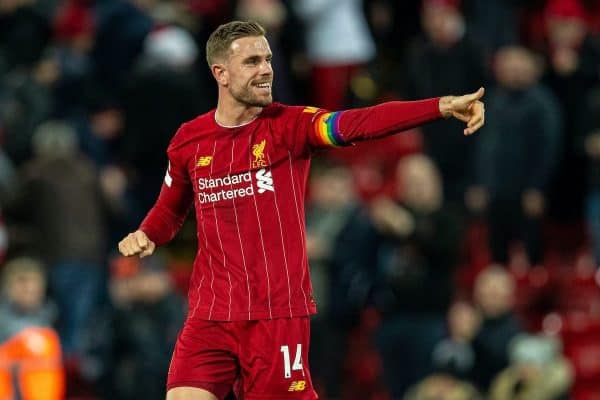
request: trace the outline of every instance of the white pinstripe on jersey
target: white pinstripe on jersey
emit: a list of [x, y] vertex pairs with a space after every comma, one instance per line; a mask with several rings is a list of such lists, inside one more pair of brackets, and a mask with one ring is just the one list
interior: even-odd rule
[[[255, 207], [261, 243], [265, 265], [265, 269], [267, 281], [268, 307], [269, 305], [269, 317], [272, 318], [271, 298], [270, 285], [270, 279], [268, 269], [268, 261], [265, 248], [260, 217], [258, 207], [256, 196], [252, 196]], [[251, 166], [252, 158], [252, 154], [253, 153], [249, 152], [249, 166]], [[249, 149], [252, 145], [252, 135], [249, 135]]]
[[[201, 290], [202, 284], [204, 280], [204, 273], [202, 273], [202, 278], [200, 282], [199, 286], [197, 290], [197, 294], [198, 298], [194, 307], [190, 314], [190, 319], [194, 316], [197, 309], [200, 303], [201, 297]], [[201, 221], [197, 221], [197, 224], [202, 224], [202, 229], [204, 233], [205, 238], [205, 242], [207, 245], [207, 237], [204, 228], [204, 219], [202, 214], [200, 216]], [[196, 147], [196, 151], [194, 159], [195, 161], [198, 157], [200, 144], [199, 146], [199, 142]], [[194, 168], [194, 182], [192, 182], [192, 185], [196, 185], [197, 179], [196, 168]], [[205, 250], [209, 257], [209, 266], [211, 262], [210, 254], [206, 245]], [[194, 190], [194, 205], [197, 200]], [[199, 246], [198, 252], [202, 251], [200, 246]], [[196, 266], [196, 268], [200, 268], [200, 266]], [[201, 213], [203, 212], [200, 210]], [[214, 290], [213, 293], [214, 296]]]
[[[285, 241], [283, 235], [283, 230], [279, 208], [278, 204], [277, 199], [276, 191], [273, 191], [273, 195], [274, 199], [276, 212], [278, 219], [280, 235], [281, 239], [282, 251], [283, 255], [287, 281], [288, 289], [288, 303], [290, 314], [290, 319], [293, 315], [291, 304], [291, 288], [290, 283], [289, 270], [287, 260], [287, 253], [285, 245]], [[267, 152], [267, 156], [269, 165], [273, 165], [272, 164], [269, 156]], [[273, 187], [275, 187], [275, 182], [273, 182]]]
[[[216, 301], [216, 294], [213, 287], [214, 283], [214, 271], [212, 267], [212, 258], [209, 250], [207, 252], [209, 255], [209, 264], [211, 271], [211, 289], [213, 293], [213, 299], [209, 311], [208, 319], [210, 319], [212, 315], [213, 308]], [[212, 156], [213, 160], [216, 152], [216, 139], [214, 142]], [[209, 174], [209, 180], [212, 176], [213, 167], [214, 163], [211, 163]], [[203, 227], [207, 248], [208, 250], [208, 238], [206, 232], [204, 228], [204, 222]], [[201, 209], [201, 205], [199, 208]]]
[[[294, 199], [294, 203], [296, 208], [296, 212], [299, 226], [299, 229], [304, 246], [306, 247], [306, 243], [305, 232], [300, 214], [298, 202], [295, 185], [295, 181], [293, 171], [292, 159], [291, 152], [288, 150], [289, 169], [290, 175], [290, 182], [291, 182]], [[302, 268], [302, 277], [300, 281], [300, 287], [304, 297], [304, 302], [308, 315], [309, 313], [307, 300], [306, 293], [303, 286], [304, 281], [306, 272], [306, 268]], [[301, 265], [304, 266], [305, 265], [306, 249], [302, 253], [302, 261]]]
[[[246, 277], [247, 288], [248, 294], [248, 319], [250, 319], [251, 313], [251, 298], [250, 285], [245, 256], [244, 251], [241, 233], [240, 230], [237, 209], [235, 202], [235, 196], [232, 201], [236, 222], [236, 226], [240, 247], [244, 269]], [[231, 160], [231, 164], [233, 163], [234, 157], [235, 139], [232, 140]], [[233, 183], [231, 183], [229, 187], [233, 188]], [[231, 174], [231, 165], [229, 173]]]
[[[231, 281], [230, 272], [227, 266], [227, 262], [225, 253], [220, 233], [219, 224], [216, 211], [215, 202], [212, 202], [213, 211], [215, 222], [215, 228], [217, 235], [218, 240], [221, 250], [223, 258], [223, 266], [227, 273], [229, 285], [230, 286], [229, 290], [229, 294], [228, 315], [227, 320], [230, 320], [231, 312], [231, 303], [232, 305], [231, 296], [232, 286]], [[216, 139], [214, 143], [213, 154], [213, 161], [216, 151]], [[213, 163], [211, 163], [210, 178], [212, 177], [212, 171]], [[231, 162], [229, 170], [231, 173]]]

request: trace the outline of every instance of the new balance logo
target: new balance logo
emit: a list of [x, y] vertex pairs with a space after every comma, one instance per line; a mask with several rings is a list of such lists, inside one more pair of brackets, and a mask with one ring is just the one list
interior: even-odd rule
[[204, 156], [198, 158], [196, 164], [197, 167], [202, 167], [210, 165], [211, 162], [213, 157], [211, 156]]
[[302, 381], [293, 381], [290, 385], [288, 389], [289, 392], [293, 392], [304, 391], [306, 388], [306, 381], [304, 380], [300, 380]]
[[270, 191], [274, 192], [273, 179], [270, 171], [267, 171], [264, 167], [256, 172], [257, 185], [258, 189], [258, 193], [262, 194], [266, 191]]

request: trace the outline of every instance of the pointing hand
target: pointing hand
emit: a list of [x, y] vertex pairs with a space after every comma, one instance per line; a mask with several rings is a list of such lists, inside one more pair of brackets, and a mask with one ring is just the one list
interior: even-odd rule
[[485, 110], [484, 103], [480, 100], [483, 96], [485, 91], [483, 87], [473, 93], [461, 96], [445, 96], [440, 99], [440, 113], [446, 118], [453, 117], [466, 123], [467, 127], [463, 130], [465, 135], [470, 135], [472, 134], [482, 127], [485, 121]]

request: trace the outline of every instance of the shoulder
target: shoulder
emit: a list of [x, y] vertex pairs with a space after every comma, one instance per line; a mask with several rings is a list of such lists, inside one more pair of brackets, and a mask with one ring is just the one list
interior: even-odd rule
[[192, 140], [210, 133], [214, 128], [214, 109], [204, 114], [200, 115], [193, 119], [183, 123], [179, 128], [171, 140], [169, 146], [168, 151], [176, 150]]
[[302, 111], [303, 107], [299, 106], [294, 106], [286, 105], [279, 103], [273, 103], [265, 108], [262, 113], [261, 117], [268, 120], [283, 120], [290, 119], [298, 115]]
[[274, 103], [264, 110], [263, 115], [268, 118], [293, 118], [302, 115], [312, 116], [313, 115], [326, 110], [322, 109], [318, 107], [302, 105], [286, 105], [278, 103]]

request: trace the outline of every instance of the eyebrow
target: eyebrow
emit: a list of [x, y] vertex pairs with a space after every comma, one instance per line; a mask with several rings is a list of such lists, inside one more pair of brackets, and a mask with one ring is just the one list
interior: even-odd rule
[[[245, 62], [259, 59], [263, 57], [263, 56], [261, 55], [252, 55], [243, 59], [242, 62]], [[272, 53], [268, 53], [266, 56], [265, 54], [264, 58], [268, 59], [272, 59], [273, 56]]]

